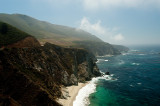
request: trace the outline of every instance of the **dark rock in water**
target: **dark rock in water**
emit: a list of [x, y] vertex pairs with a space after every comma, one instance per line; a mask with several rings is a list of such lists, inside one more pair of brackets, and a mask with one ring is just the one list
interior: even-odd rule
[[105, 74], [103, 73], [101, 75], [103, 78]]
[[112, 80], [116, 80], [116, 78], [112, 78]]
[[110, 73], [108, 72], [106, 72], [105, 75], [110, 75]]

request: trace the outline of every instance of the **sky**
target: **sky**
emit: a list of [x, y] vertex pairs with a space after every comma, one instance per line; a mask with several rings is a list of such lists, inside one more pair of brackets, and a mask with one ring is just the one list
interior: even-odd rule
[[84, 30], [91, 33], [91, 34], [95, 35], [104, 41], [112, 44], [133, 45], [160, 45], [160, 0], [0, 0], [0, 13], [7, 13], [12, 14], [16, 13], [28, 15], [37, 19], [49, 22], [55, 24], [63, 25], [73, 27]]

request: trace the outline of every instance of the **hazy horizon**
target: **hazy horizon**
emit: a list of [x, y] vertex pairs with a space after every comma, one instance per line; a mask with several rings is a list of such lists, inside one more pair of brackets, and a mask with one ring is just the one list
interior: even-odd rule
[[0, 13], [15, 14], [13, 13], [24, 14], [40, 20], [49, 22], [53, 24], [63, 25], [82, 29], [95, 35], [104, 41], [112, 44], [135, 45], [160, 45], [160, 29], [159, 31], [160, 25], [160, 0], [147, 0], [149, 1], [141, 0], [127, 0], [129, 1], [123, 0], [67, 0], [22, 0], [24, 1], [18, 0], [5, 0], [0, 3], [1, 8]]

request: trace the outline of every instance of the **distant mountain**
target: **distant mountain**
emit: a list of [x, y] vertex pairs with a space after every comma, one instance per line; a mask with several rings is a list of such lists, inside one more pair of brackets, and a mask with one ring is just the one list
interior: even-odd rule
[[25, 15], [19, 14], [0, 14], [0, 21], [2, 21], [14, 26], [19, 29], [23, 31], [28, 33], [28, 34], [32, 35], [38, 39], [41, 44], [43, 44], [46, 42], [47, 42], [58, 45], [68, 47], [72, 46], [77, 47], [82, 47], [88, 50], [94, 54], [98, 56], [99, 55], [103, 55], [110, 54], [114, 55], [116, 54], [120, 54], [120, 52], [118, 51], [109, 44], [102, 41], [102, 40], [91, 34], [82, 30], [65, 26], [52, 24], [47, 22], [41, 21]]
[[107, 54], [108, 55], [116, 55], [120, 54], [120, 51], [116, 48], [114, 48], [111, 44], [104, 42], [100, 42], [86, 41], [76, 41], [74, 42], [78, 45], [75, 45], [80, 48], [84, 48], [88, 50], [94, 54], [94, 55], [98, 56], [102, 56]]
[[40, 46], [39, 42], [33, 37], [30, 35], [10, 25], [6, 23], [2, 22], [0, 22], [0, 47], [4, 46], [11, 47], [31, 47]]
[[121, 45], [111, 45], [116, 49], [120, 51], [118, 52], [128, 52], [129, 50], [129, 48]]

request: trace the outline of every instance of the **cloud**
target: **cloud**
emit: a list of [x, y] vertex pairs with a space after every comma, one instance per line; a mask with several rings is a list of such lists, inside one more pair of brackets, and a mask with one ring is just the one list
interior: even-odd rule
[[124, 40], [124, 36], [121, 34], [117, 33], [118, 28], [117, 27], [113, 28], [107, 28], [101, 25], [101, 21], [99, 20], [95, 23], [92, 24], [85, 16], [84, 18], [82, 18], [80, 22], [79, 29], [81, 29], [91, 33], [91, 34], [95, 35], [105, 41], [110, 42], [115, 42]]
[[120, 41], [124, 40], [124, 36], [122, 34], [118, 34], [116, 35], [112, 38], [116, 41]]
[[89, 32], [93, 34], [95, 34], [99, 36], [107, 34], [106, 33], [105, 27], [104, 29], [101, 25], [101, 21], [100, 20], [97, 22], [93, 24], [92, 25], [86, 17], [85, 17], [81, 20], [80, 25], [80, 27], [79, 28]]
[[160, 4], [160, 0], [83, 0], [83, 5], [85, 9], [90, 10], [106, 9], [113, 8], [121, 7], [126, 8], [126, 7], [129, 8], [139, 8], [154, 7], [158, 7], [159, 9]]

